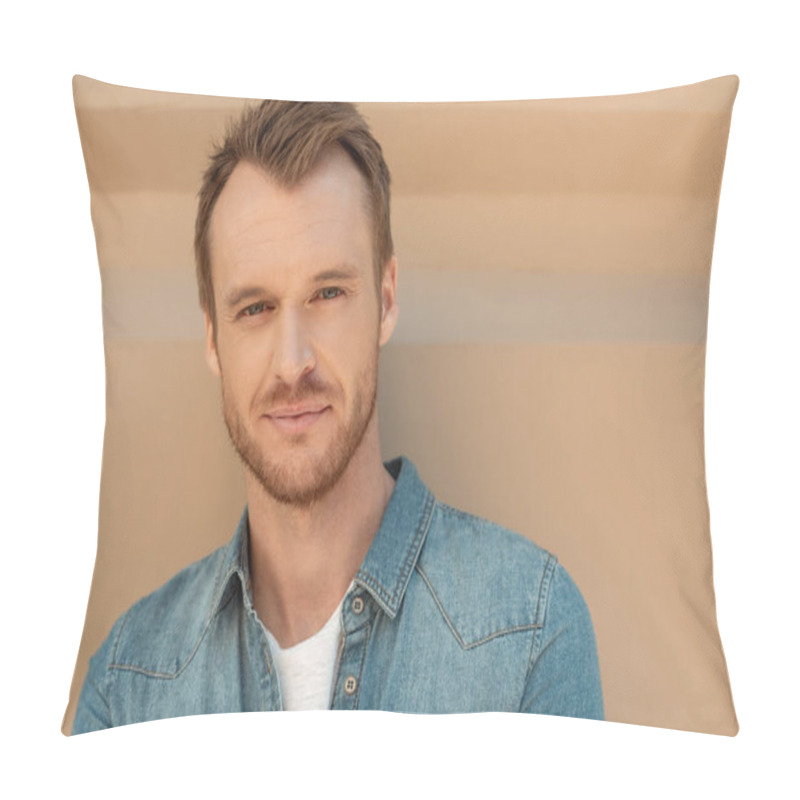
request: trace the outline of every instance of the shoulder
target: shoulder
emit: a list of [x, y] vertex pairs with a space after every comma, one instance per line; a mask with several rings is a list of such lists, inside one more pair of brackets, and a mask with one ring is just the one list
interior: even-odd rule
[[555, 556], [523, 536], [499, 525], [436, 501], [428, 534], [417, 564], [417, 570], [445, 612], [468, 637], [478, 640], [512, 630], [537, 628], [543, 623], [553, 577], [558, 572], [563, 572]]
[[132, 669], [156, 676], [174, 677], [191, 658], [219, 606], [219, 596], [224, 587], [222, 569], [225, 559], [226, 547], [222, 547], [180, 571], [160, 587], [135, 603], [117, 620], [101, 650], [105, 655], [106, 666], [111, 669]]
[[487, 520], [437, 501], [434, 508], [429, 532], [420, 561], [433, 571], [445, 567], [451, 571], [455, 568], [468, 570], [475, 579], [495, 579], [502, 575], [506, 582], [515, 582], [529, 583], [533, 575], [542, 576], [557, 565], [557, 558], [531, 540], [513, 531]]

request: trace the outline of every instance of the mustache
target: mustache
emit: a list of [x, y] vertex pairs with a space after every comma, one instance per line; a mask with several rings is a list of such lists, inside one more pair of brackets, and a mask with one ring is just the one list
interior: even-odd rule
[[311, 372], [304, 376], [294, 384], [290, 385], [283, 382], [279, 383], [263, 396], [258, 403], [258, 407], [267, 411], [277, 406], [295, 405], [310, 400], [326, 400], [334, 394], [331, 387]]

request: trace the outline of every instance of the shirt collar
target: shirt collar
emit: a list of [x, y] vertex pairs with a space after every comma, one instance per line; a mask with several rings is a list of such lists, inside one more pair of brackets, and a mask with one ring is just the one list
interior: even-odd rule
[[394, 618], [402, 601], [408, 582], [421, 550], [431, 522], [435, 498], [419, 476], [413, 464], [404, 456], [388, 462], [384, 465], [396, 481], [394, 489], [384, 513], [381, 524], [354, 580], [365, 588], [390, 617]]
[[227, 600], [232, 587], [236, 587], [233, 578], [238, 577], [241, 586], [242, 596], [245, 606], [249, 611], [252, 607], [252, 602], [249, 566], [249, 534], [248, 509], [245, 505], [234, 536], [222, 549], [222, 562], [218, 571], [216, 585], [212, 600], [211, 617], [222, 607]]
[[[417, 561], [431, 522], [435, 498], [421, 479], [413, 463], [403, 456], [383, 464], [395, 480], [395, 485], [378, 530], [353, 581], [368, 591], [390, 618], [394, 618], [400, 606], [411, 574]], [[222, 561], [212, 602], [212, 616], [228, 597], [228, 590], [234, 575], [240, 579], [245, 606], [250, 610], [252, 603], [248, 550], [249, 532], [247, 507], [245, 507], [233, 539], [222, 549]]]

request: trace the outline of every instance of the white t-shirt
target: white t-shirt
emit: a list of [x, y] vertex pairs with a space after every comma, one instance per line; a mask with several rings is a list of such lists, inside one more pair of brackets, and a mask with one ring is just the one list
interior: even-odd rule
[[341, 612], [344, 596], [331, 617], [317, 633], [297, 644], [285, 649], [281, 648], [271, 632], [266, 631], [271, 654], [277, 670], [282, 702], [284, 710], [327, 710], [330, 706], [331, 692], [341, 631]]

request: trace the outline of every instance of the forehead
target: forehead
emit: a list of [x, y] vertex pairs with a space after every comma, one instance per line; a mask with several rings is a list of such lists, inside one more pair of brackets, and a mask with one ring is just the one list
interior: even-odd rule
[[210, 253], [215, 282], [225, 283], [236, 277], [254, 279], [272, 271], [280, 275], [284, 270], [296, 276], [344, 261], [358, 266], [371, 267], [372, 242], [364, 178], [346, 153], [339, 147], [327, 152], [314, 167], [295, 187], [283, 188], [260, 168], [248, 162], [241, 162], [236, 166], [217, 200], [210, 223], [209, 236]]

